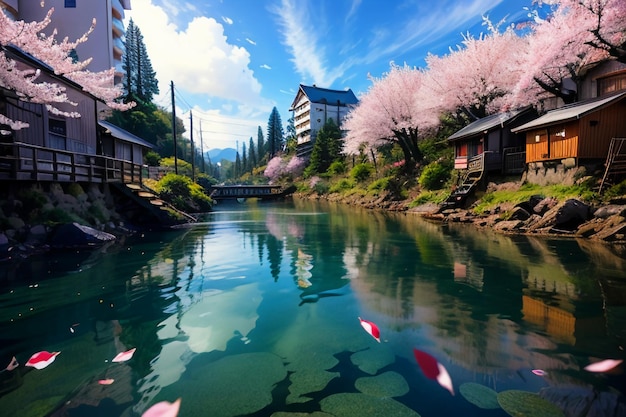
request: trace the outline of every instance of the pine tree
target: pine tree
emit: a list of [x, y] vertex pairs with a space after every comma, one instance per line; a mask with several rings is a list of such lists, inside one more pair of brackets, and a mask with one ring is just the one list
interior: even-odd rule
[[241, 160], [242, 165], [242, 169], [241, 174], [245, 172], [249, 172], [250, 171], [249, 162], [248, 156], [246, 150], [246, 145], [244, 142], [242, 145], [242, 162]]
[[259, 165], [261, 165], [264, 160], [265, 157], [267, 152], [266, 145], [263, 132], [260, 126], [258, 126], [257, 141], [257, 156]]
[[248, 152], [249, 156], [249, 162], [251, 170], [252, 172], [252, 169], [258, 166], [258, 159], [256, 150], [254, 142], [252, 137], [250, 137], [249, 144]]
[[138, 26], [135, 25], [131, 18], [126, 32], [124, 64], [123, 65], [126, 77], [124, 81], [124, 86], [127, 97], [135, 97], [144, 101], [150, 102], [155, 94], [159, 94], [158, 82], [145, 46], [141, 32]]
[[278, 152], [282, 150], [282, 146], [284, 141], [284, 133], [281, 118], [279, 113], [276, 107], [274, 107], [271, 113], [268, 121], [267, 134], [268, 150], [270, 159], [275, 156]]
[[341, 158], [341, 153], [342, 145], [341, 140], [342, 136], [341, 131], [332, 118], [328, 120], [325, 125], [318, 132], [312, 151], [307, 171], [309, 175], [326, 172], [333, 162]]

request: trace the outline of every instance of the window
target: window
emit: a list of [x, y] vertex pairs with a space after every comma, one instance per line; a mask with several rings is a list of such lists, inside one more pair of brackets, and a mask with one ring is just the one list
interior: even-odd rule
[[65, 8], [76, 8], [76, 0], [65, 0]]
[[598, 96], [602, 96], [608, 94], [619, 91], [626, 90], [626, 73], [621, 73], [613, 76], [602, 78], [597, 80]]
[[66, 124], [65, 120], [53, 119], [49, 119], [49, 148], [59, 149], [66, 150], [66, 143], [67, 133]]
[[461, 143], [463, 144], [458, 144], [456, 147], [456, 157], [467, 157], [467, 144], [465, 143]]

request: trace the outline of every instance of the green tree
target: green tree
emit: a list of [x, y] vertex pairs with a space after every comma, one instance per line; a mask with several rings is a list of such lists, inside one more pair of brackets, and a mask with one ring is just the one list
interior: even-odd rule
[[342, 143], [341, 142], [342, 134], [340, 129], [335, 123], [333, 119], [328, 119], [324, 126], [318, 131], [312, 151], [309, 164], [304, 175], [311, 175], [326, 172], [333, 162], [342, 159], [341, 152]]
[[267, 134], [268, 149], [269, 155], [269, 159], [275, 156], [282, 148], [284, 140], [284, 133], [281, 118], [279, 113], [276, 107], [274, 107], [271, 113], [268, 121]]
[[266, 145], [263, 132], [260, 126], [258, 126], [257, 141], [257, 152], [258, 164], [260, 165], [262, 164], [267, 152]]
[[241, 160], [242, 165], [242, 169], [240, 174], [251, 171], [251, 167], [249, 165], [249, 160], [248, 156], [246, 152], [246, 145], [244, 142], [242, 145], [242, 162]]
[[127, 100], [133, 99], [147, 102], [151, 102], [153, 96], [159, 93], [158, 82], [145, 46], [141, 32], [131, 19], [126, 30], [125, 49], [123, 68], [125, 72], [124, 88]]
[[259, 162], [258, 159], [254, 142], [252, 137], [250, 137], [248, 150], [250, 169], [251, 172], [253, 168], [257, 167]]
[[289, 152], [295, 152], [297, 145], [297, 138], [294, 119], [293, 117], [290, 117], [287, 122], [286, 147]]

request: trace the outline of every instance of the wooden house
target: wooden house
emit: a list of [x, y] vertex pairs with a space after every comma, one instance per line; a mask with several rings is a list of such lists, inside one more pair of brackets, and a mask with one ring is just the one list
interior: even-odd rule
[[21, 68], [30, 68], [40, 71], [39, 81], [52, 82], [65, 87], [68, 99], [78, 105], [61, 103], [56, 106], [62, 111], [79, 113], [80, 117], [70, 117], [60, 116], [48, 111], [45, 105], [20, 100], [18, 96], [10, 90], [0, 89], [0, 110], [10, 118], [28, 123], [29, 127], [18, 130], [12, 130], [5, 126], [0, 129], [3, 133], [0, 138], [0, 180], [23, 180], [73, 182], [141, 182], [141, 172], [144, 152], [153, 146], [149, 143], [109, 123], [98, 120], [102, 110], [106, 110], [106, 106], [94, 96], [83, 90], [80, 85], [62, 76], [56, 75], [52, 69], [44, 63], [15, 47], [3, 46], [5, 54], [18, 63]]
[[605, 161], [612, 139], [618, 137], [626, 137], [626, 90], [616, 93], [593, 99], [583, 101], [550, 111], [538, 118], [513, 129], [512, 132], [525, 134], [526, 150], [526, 163], [562, 162], [566, 159], [570, 161], [567, 165], [578, 165], [582, 162], [589, 161]]
[[448, 138], [448, 143], [454, 146], [455, 151], [454, 168], [459, 170], [476, 169], [487, 172], [494, 171], [505, 174], [520, 173], [525, 169], [525, 135], [512, 133], [511, 129], [521, 125], [536, 117], [536, 112], [530, 107], [503, 113], [495, 114], [478, 120], [468, 125], [455, 133]]

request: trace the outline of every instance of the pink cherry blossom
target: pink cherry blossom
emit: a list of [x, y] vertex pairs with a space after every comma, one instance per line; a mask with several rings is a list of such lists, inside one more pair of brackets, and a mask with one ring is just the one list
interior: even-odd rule
[[132, 348], [132, 349], [117, 354], [113, 360], [112, 358], [112, 362], [123, 362], [127, 361], [131, 359], [136, 350], [136, 348]]
[[56, 357], [61, 352], [55, 352], [41, 351], [32, 355], [25, 365], [26, 366], [33, 367], [39, 370], [43, 369], [50, 365], [51, 363], [55, 361]]
[[370, 321], [364, 320], [359, 317], [359, 319], [361, 326], [365, 329], [367, 333], [371, 335], [376, 341], [380, 343], [380, 332], [378, 326], [374, 323]]

